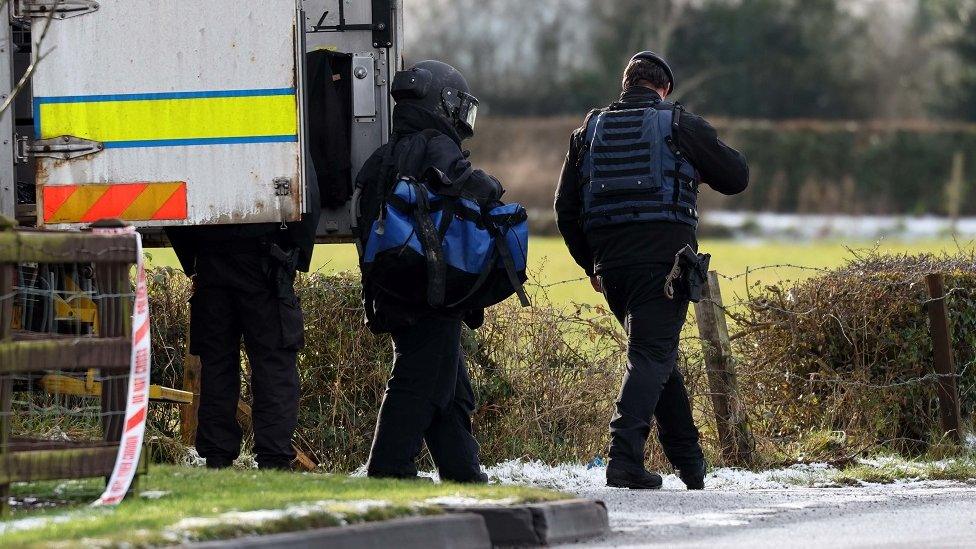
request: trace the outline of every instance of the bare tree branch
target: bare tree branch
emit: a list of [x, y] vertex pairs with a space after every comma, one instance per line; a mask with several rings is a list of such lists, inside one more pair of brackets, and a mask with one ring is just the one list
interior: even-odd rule
[[[40, 36], [34, 44], [32, 48], [34, 58], [17, 84], [0, 107], [0, 115], [8, 110], [19, 95], [26, 87], [36, 70], [38, 66], [55, 48], [51, 49], [41, 54], [41, 48], [47, 37], [56, 10], [51, 8], [46, 15], [44, 21], [44, 29]], [[10, 0], [0, 0], [0, 9], [6, 9]]]

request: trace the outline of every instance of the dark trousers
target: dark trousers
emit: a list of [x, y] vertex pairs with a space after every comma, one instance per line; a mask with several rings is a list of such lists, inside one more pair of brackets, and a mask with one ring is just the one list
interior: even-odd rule
[[242, 341], [251, 366], [252, 420], [257, 461], [261, 467], [286, 468], [295, 457], [291, 438], [296, 428], [300, 388], [297, 367], [297, 352], [304, 344], [302, 311], [292, 285], [281, 289], [275, 279], [277, 266], [272, 258], [257, 254], [199, 255], [196, 262], [195, 288], [191, 301], [191, 352], [199, 356], [202, 362], [201, 389], [196, 446], [199, 453], [212, 466], [227, 466], [240, 455], [243, 431], [236, 418], [241, 389], [240, 350]]
[[650, 432], [652, 415], [657, 419], [659, 438], [668, 460], [678, 469], [699, 464], [704, 459], [683, 378], [677, 367], [678, 346], [688, 307], [688, 300], [680, 296], [671, 301], [664, 294], [665, 281], [672, 265], [655, 264], [646, 266], [617, 269], [602, 273], [603, 288], [609, 306], [628, 333], [628, 365], [610, 428], [612, 438], [609, 466], [633, 472], [643, 471], [646, 442]]
[[393, 333], [394, 361], [393, 370], [380, 411], [367, 469], [370, 477], [412, 478], [417, 475], [416, 460], [425, 441], [443, 480], [459, 482], [477, 481], [482, 473], [478, 457], [479, 447], [472, 433], [471, 417], [475, 408], [475, 400], [460, 344], [461, 321], [431, 317], [423, 320], [415, 326]]

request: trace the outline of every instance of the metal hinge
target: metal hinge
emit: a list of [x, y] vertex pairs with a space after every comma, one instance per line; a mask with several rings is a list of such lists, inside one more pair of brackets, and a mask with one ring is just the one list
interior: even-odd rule
[[13, 17], [17, 19], [42, 18], [66, 19], [97, 11], [100, 7], [98, 2], [91, 0], [15, 0], [12, 4]]
[[291, 178], [283, 177], [273, 179], [275, 191], [275, 195], [281, 197], [286, 196], [290, 196], [292, 191], [291, 186], [292, 186], [292, 182]]
[[16, 140], [17, 144], [16, 151], [16, 159], [18, 163], [27, 163], [32, 158], [52, 158], [62, 160], [69, 160], [99, 153], [104, 150], [104, 145], [100, 142], [69, 136], [63, 136], [55, 138], [38, 140], [31, 142], [30, 137], [17, 135]]

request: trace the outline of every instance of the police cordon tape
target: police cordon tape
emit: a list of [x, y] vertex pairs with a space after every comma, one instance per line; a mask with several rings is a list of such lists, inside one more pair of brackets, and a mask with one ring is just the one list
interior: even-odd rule
[[133, 481], [141, 456], [145, 432], [149, 400], [151, 353], [149, 301], [141, 235], [132, 226], [119, 229], [94, 229], [92, 233], [102, 235], [134, 235], [137, 243], [137, 275], [132, 327], [132, 354], [128, 389], [126, 403], [124, 428], [113, 472], [103, 494], [93, 505], [97, 506], [116, 505], [123, 500]]

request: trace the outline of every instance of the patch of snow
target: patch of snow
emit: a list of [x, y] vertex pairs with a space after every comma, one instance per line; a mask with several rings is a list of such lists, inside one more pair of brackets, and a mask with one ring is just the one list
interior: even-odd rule
[[605, 469], [598, 467], [590, 467], [580, 464], [565, 464], [554, 466], [550, 466], [538, 461], [511, 460], [485, 469], [490, 479], [501, 484], [527, 485], [540, 486], [563, 491], [574, 491], [601, 486], [605, 485]]
[[258, 469], [258, 465], [255, 454], [245, 452], [240, 455], [234, 462], [234, 467], [238, 469], [243, 469], [247, 470]]
[[367, 467], [365, 463], [348, 475], [352, 478], [366, 478], [367, 474]]
[[[435, 471], [418, 471], [418, 477], [427, 478], [431, 479], [434, 483], [439, 483], [440, 479], [439, 474]], [[364, 464], [348, 475], [351, 478], [367, 478], [367, 466]]]
[[213, 517], [192, 517], [184, 519], [166, 529], [166, 538], [175, 541], [190, 541], [194, 531], [215, 527], [233, 525], [259, 527], [265, 524], [285, 520], [323, 514], [331, 515], [344, 524], [347, 514], [363, 514], [375, 509], [387, 507], [391, 504], [387, 501], [372, 500], [337, 501], [330, 500], [307, 505], [295, 505], [283, 509], [227, 512]]
[[492, 506], [491, 507], [512, 505], [518, 502], [515, 498], [492, 499], [482, 499], [469, 497], [453, 496], [444, 496], [442, 497], [430, 498], [424, 501], [425, 504], [452, 507]]
[[432, 479], [431, 480], [436, 483], [440, 483], [440, 479], [439, 474], [435, 471], [422, 471], [418, 473], [419, 478], [420, 477]]
[[826, 464], [803, 464], [790, 467], [759, 472], [730, 468], [722, 468], [712, 471], [706, 478], [706, 488], [713, 489], [744, 490], [775, 489], [783, 489], [800, 486], [811, 487], [821, 487], [834, 485], [833, 477], [839, 470]]
[[41, 438], [45, 440], [65, 442], [68, 442], [72, 440], [70, 436], [58, 426], [55, 426], [48, 431], [42, 434]]
[[[706, 489], [729, 491], [839, 487], [836, 478], [840, 471], [836, 468], [824, 463], [814, 463], [756, 472], [742, 469], [722, 468], [712, 470], [707, 476], [705, 482]], [[567, 464], [551, 466], [535, 461], [513, 460], [486, 469], [492, 481], [502, 484], [529, 485], [569, 492], [577, 492], [606, 488], [605, 467], [579, 464]], [[933, 470], [946, 469], [963, 463], [972, 464], [971, 459], [956, 458], [932, 462], [915, 462], [896, 457], [881, 457], [859, 460], [860, 464], [879, 469], [896, 469], [911, 478], [894, 481], [891, 487], [932, 488], [959, 486], [959, 482], [948, 480], [918, 480]], [[675, 474], [663, 475], [663, 490], [682, 490], [686, 487]], [[878, 487], [883, 485], [861, 482], [865, 486]]]
[[74, 520], [77, 516], [70, 514], [51, 517], [37, 517], [27, 518], [4, 522], [0, 522], [0, 535], [10, 534], [11, 533], [42, 528], [54, 524], [61, 524]]
[[200, 456], [195, 447], [188, 447], [182, 461], [182, 466], [200, 468], [206, 466], [206, 459]]
[[[606, 468], [576, 464], [567, 464], [552, 466], [533, 461], [516, 460], [502, 463], [487, 469], [490, 478], [502, 484], [517, 484], [538, 486], [571, 492], [606, 487]], [[838, 471], [826, 464], [811, 464], [760, 472], [728, 468], [715, 469], [706, 478], [706, 489], [728, 490], [784, 489], [799, 486], [818, 486], [833, 485], [831, 477]], [[678, 490], [685, 488], [684, 483], [674, 474], [664, 475], [663, 489]]]
[[703, 214], [703, 223], [724, 228], [731, 231], [740, 238], [780, 239], [801, 240], [836, 239], [874, 240], [882, 238], [917, 239], [937, 238], [954, 232], [963, 239], [976, 237], [976, 218], [962, 218], [953, 226], [953, 221], [948, 218], [932, 216], [887, 216], [815, 215], [713, 211]]

